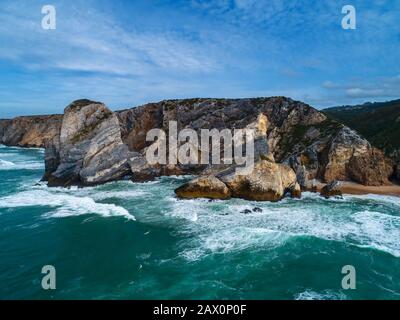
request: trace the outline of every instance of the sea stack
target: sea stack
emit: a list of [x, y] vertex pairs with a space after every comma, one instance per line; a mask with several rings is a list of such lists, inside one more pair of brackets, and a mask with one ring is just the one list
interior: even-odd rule
[[118, 117], [103, 104], [88, 100], [77, 100], [71, 104], [65, 109], [59, 138], [54, 140], [52, 144], [46, 148], [46, 176], [49, 186], [60, 186], [81, 185], [85, 186], [103, 183], [123, 178], [129, 171], [128, 161], [129, 155], [128, 147], [122, 142]]

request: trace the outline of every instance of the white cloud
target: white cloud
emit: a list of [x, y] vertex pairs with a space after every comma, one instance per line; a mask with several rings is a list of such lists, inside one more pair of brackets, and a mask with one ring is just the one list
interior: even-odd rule
[[328, 80], [322, 83], [322, 87], [329, 92], [333, 92], [334, 95], [339, 99], [351, 98], [352, 99], [372, 99], [395, 98], [400, 98], [400, 76], [394, 76], [392, 77], [384, 77], [374, 78], [370, 80], [366, 80], [362, 79], [354, 80], [350, 83], [336, 83]]
[[[27, 10], [19, 5], [9, 6], [0, 15], [1, 23], [0, 36], [8, 45], [3, 47], [0, 54], [0, 58], [7, 59], [11, 58], [25, 65], [30, 65], [34, 61], [37, 67], [84, 71], [112, 73], [119, 75], [150, 75], [157, 69], [162, 72], [176, 72], [181, 71], [197, 73], [206, 73], [214, 70], [219, 67], [208, 53], [205, 45], [186, 41], [177, 34], [162, 32], [145, 33], [133, 30], [127, 31], [110, 15], [105, 15], [92, 9], [88, 11], [77, 7], [57, 6], [57, 29], [53, 31], [40, 30], [40, 14], [34, 15], [35, 10]], [[25, 16], [20, 12], [30, 12]]]

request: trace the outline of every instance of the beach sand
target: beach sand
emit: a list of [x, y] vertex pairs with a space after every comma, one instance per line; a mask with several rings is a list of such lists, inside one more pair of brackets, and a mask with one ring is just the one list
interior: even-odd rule
[[[343, 194], [365, 195], [366, 194], [388, 195], [400, 197], [400, 185], [394, 184], [389, 185], [385, 186], [367, 186], [352, 182], [345, 181], [341, 181], [341, 190]], [[319, 182], [315, 185], [316, 189], [309, 191], [316, 191], [320, 192], [325, 185], [324, 183]]]

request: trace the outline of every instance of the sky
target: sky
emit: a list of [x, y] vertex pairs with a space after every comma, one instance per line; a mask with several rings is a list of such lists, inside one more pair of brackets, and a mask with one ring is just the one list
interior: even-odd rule
[[[86, 98], [103, 102], [112, 109], [117, 110], [166, 99], [204, 97], [234, 98], [272, 96], [286, 96], [303, 101], [319, 109], [332, 106], [362, 103], [368, 101], [383, 101], [400, 98], [400, 0], [318, 0], [128, 0], [76, 0], [72, 1], [0, 0], [0, 118], [8, 118], [20, 115], [62, 113], [64, 108], [75, 99]], [[346, 30], [341, 27], [343, 5], [353, 5], [356, 10], [356, 30]], [[53, 5], [56, 10], [56, 30], [42, 29], [43, 5]]]

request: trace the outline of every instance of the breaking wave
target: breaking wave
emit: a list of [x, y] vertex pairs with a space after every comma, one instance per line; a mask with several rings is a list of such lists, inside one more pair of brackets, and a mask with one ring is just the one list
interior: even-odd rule
[[[208, 254], [248, 249], [249, 247], [266, 249], [283, 245], [290, 238], [308, 236], [330, 241], [345, 242], [349, 244], [363, 248], [369, 248], [385, 252], [396, 257], [400, 257], [400, 217], [393, 214], [364, 210], [349, 212], [347, 208], [351, 203], [350, 199], [343, 199], [339, 205], [333, 200], [329, 204], [325, 199], [319, 198], [310, 203], [288, 199], [279, 203], [255, 203], [238, 200], [232, 200], [227, 203], [203, 200], [180, 201], [173, 198], [170, 199], [170, 207], [164, 210], [168, 216], [186, 220], [185, 228], [178, 232], [196, 235], [189, 249], [185, 249], [181, 255], [190, 260], [199, 259]], [[364, 201], [379, 201], [379, 195], [373, 198], [363, 197]], [[399, 203], [398, 199], [391, 199], [390, 204]], [[258, 209], [254, 213], [254, 208]]]
[[346, 300], [347, 298], [345, 294], [332, 291], [333, 290], [326, 290], [322, 292], [319, 293], [311, 290], [307, 290], [305, 291], [300, 293], [296, 295], [295, 295], [294, 299], [297, 300]]
[[34, 170], [43, 169], [45, 165], [41, 162], [35, 161], [31, 161], [23, 162], [21, 163], [8, 161], [0, 159], [0, 170]]
[[121, 216], [131, 220], [135, 220], [135, 217], [128, 212], [125, 208], [112, 204], [99, 203], [89, 197], [79, 197], [67, 194], [55, 193], [43, 190], [35, 190], [31, 191], [23, 191], [10, 196], [0, 198], [0, 208], [7, 208], [30, 207], [38, 206], [41, 207], [45, 206], [55, 208], [55, 211], [43, 215], [46, 217], [62, 217], [75, 216], [89, 214], [97, 214], [104, 217]]

